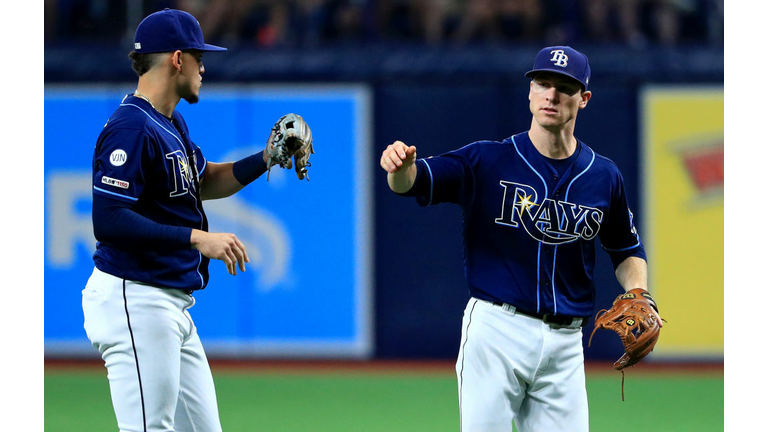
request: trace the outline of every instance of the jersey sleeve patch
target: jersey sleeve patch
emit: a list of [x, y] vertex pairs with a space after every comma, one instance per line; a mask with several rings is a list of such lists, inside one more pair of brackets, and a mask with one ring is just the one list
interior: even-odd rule
[[130, 183], [126, 181], [120, 180], [105, 176], [102, 176], [101, 181], [103, 184], [116, 187], [123, 189], [128, 189], [130, 184]]
[[109, 160], [112, 165], [117, 167], [121, 166], [125, 164], [127, 160], [127, 155], [125, 151], [121, 149], [115, 149], [110, 155]]

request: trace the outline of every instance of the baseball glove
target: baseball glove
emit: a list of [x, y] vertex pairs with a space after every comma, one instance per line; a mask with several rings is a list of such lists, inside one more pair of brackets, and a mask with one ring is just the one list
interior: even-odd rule
[[599, 329], [605, 329], [613, 331], [618, 334], [625, 348], [625, 352], [614, 364], [614, 369], [622, 371], [622, 400], [624, 400], [623, 385], [623, 369], [638, 363], [652, 351], [658, 340], [663, 321], [659, 315], [656, 303], [648, 291], [640, 288], [635, 288], [617, 297], [609, 310], [602, 309], [596, 316], [594, 329], [589, 340], [589, 347], [595, 332]]
[[269, 172], [273, 166], [278, 165], [283, 168], [288, 169], [294, 167], [299, 180], [308, 179], [307, 168], [311, 166], [309, 159], [310, 155], [315, 153], [313, 148], [312, 133], [309, 127], [302, 117], [296, 114], [291, 113], [281, 117], [272, 128], [265, 150], [268, 158], [267, 164], [268, 174], [267, 180], [269, 180]]

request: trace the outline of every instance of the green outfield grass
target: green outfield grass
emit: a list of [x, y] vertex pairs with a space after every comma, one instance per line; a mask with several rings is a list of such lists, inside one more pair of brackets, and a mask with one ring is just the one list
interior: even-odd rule
[[[401, 371], [376, 372], [288, 371], [214, 370], [223, 431], [236, 432], [304, 431], [323, 432], [459, 431], [455, 376], [451, 374]], [[657, 431], [722, 431], [724, 426], [724, 380], [722, 374], [662, 374], [634, 373], [630, 370], [625, 381], [625, 401], [621, 402], [621, 379], [619, 373], [599, 374], [589, 373], [587, 381], [590, 403], [591, 431], [613, 431], [626, 428], [628, 419], [644, 418]], [[45, 375], [45, 431], [57, 432], [117, 431], [111, 404], [105, 369], [98, 370], [79, 370], [47, 369]]]

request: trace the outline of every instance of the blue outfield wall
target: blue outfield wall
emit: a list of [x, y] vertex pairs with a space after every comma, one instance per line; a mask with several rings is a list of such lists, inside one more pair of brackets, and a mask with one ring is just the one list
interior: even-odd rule
[[[235, 233], [246, 246], [251, 260], [246, 272], [232, 277], [219, 260], [210, 263], [211, 280], [206, 289], [195, 294], [197, 302], [191, 311], [211, 357], [333, 357], [366, 358], [373, 356], [370, 200], [370, 170], [349, 160], [370, 160], [370, 92], [366, 86], [266, 86], [206, 87], [205, 103], [178, 106], [190, 126], [190, 134], [210, 162], [233, 161], [262, 150], [274, 122], [289, 111], [300, 112], [312, 126], [318, 153], [311, 158], [310, 181], [298, 181], [293, 170], [275, 169], [238, 194], [228, 199], [205, 201], [211, 231]], [[133, 92], [134, 83], [99, 87], [46, 87], [45, 94], [45, 325], [45, 354], [58, 357], [95, 355], [84, 333], [80, 294], [93, 268], [91, 257], [95, 247], [90, 216], [91, 198], [91, 164], [93, 149], [100, 130], [126, 93]]]

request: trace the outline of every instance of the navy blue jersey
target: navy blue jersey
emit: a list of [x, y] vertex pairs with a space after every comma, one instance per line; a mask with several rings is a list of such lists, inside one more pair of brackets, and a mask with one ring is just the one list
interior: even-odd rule
[[[190, 234], [192, 229], [208, 230], [208, 222], [201, 203], [199, 182], [204, 177], [206, 162], [199, 147], [190, 140], [188, 128], [182, 116], [175, 110], [171, 120], [155, 110], [143, 99], [128, 95], [109, 119], [98, 138], [93, 157], [93, 187], [94, 201], [114, 200], [121, 205], [129, 205], [131, 210], [157, 224], [186, 228]], [[144, 246], [118, 241], [99, 241], [93, 258], [97, 268], [119, 277], [162, 287], [175, 288], [191, 291], [204, 288], [208, 281], [208, 259], [196, 250], [190, 248], [187, 240], [185, 246], [164, 248], [148, 244]], [[105, 222], [96, 218], [103, 217], [94, 210], [94, 225]]]
[[502, 141], [480, 141], [441, 155], [416, 161], [418, 172], [414, 186], [406, 195], [415, 196], [421, 206], [445, 202], [459, 204], [463, 210], [463, 234], [465, 274], [471, 296], [485, 300], [509, 303], [524, 311], [585, 317], [593, 314], [595, 297], [593, 279], [595, 260], [595, 239], [599, 237], [602, 245], [616, 265], [629, 256], [645, 257], [644, 249], [634, 226], [626, 195], [623, 179], [615, 164], [579, 141], [574, 155], [563, 163], [546, 158], [538, 152], [525, 132]]

